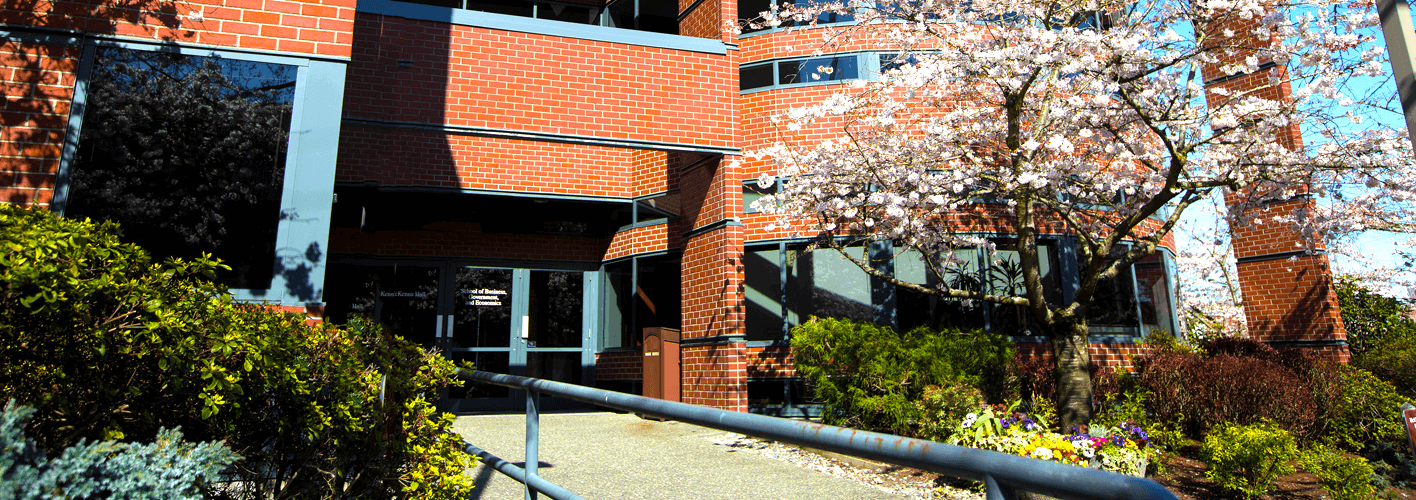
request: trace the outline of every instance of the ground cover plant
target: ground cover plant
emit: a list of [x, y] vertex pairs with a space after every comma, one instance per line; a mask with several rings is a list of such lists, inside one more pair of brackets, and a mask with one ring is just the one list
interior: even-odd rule
[[462, 473], [473, 462], [448, 430], [452, 417], [437, 411], [428, 398], [454, 381], [452, 364], [437, 354], [390, 335], [371, 322], [355, 321], [344, 327], [307, 324], [304, 318], [234, 301], [224, 288], [209, 280], [221, 264], [211, 259], [153, 261], [143, 249], [123, 242], [116, 224], [58, 218], [48, 211], [0, 206], [0, 399], [12, 399], [35, 409], [27, 434], [51, 457], [82, 441], [126, 440], [153, 441], [163, 428], [179, 428], [192, 441], [223, 441], [241, 458], [223, 473], [231, 482], [207, 493], [238, 498], [323, 498], [466, 497], [471, 479]]

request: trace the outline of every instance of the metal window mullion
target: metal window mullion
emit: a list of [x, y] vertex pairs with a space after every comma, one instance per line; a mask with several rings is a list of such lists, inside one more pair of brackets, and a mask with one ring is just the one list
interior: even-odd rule
[[50, 203], [50, 210], [62, 217], [66, 208], [70, 191], [70, 179], [74, 162], [76, 162], [84, 115], [87, 105], [87, 93], [96, 54], [96, 44], [91, 40], [86, 40], [83, 45], [78, 71], [76, 77], [59, 165], [56, 175], [55, 187]]

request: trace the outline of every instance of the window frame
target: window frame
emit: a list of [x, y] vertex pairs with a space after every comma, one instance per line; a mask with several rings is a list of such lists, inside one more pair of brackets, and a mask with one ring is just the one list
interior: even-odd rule
[[263, 289], [231, 288], [230, 292], [238, 301], [297, 307], [323, 305], [324, 272], [328, 253], [329, 228], [347, 62], [340, 59], [232, 48], [220, 48], [96, 37], [82, 40], [82, 51], [56, 179], [51, 211], [63, 217], [70, 195], [71, 175], [74, 168], [87, 102], [88, 87], [99, 48], [113, 48], [294, 66], [297, 71], [286, 147], [285, 172], [281, 188], [280, 214], [274, 243], [275, 263], [270, 285]]

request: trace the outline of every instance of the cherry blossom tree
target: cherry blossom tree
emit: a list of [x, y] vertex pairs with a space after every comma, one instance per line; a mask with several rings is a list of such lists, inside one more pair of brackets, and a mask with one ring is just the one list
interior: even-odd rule
[[[872, 275], [901, 287], [949, 298], [1026, 308], [1032, 331], [1049, 336], [1056, 365], [1059, 414], [1065, 427], [1086, 423], [1092, 415], [1087, 313], [1104, 284], [1165, 243], [1186, 209], [1210, 194], [1230, 193], [1227, 218], [1231, 224], [1292, 224], [1310, 239], [1367, 228], [1411, 229], [1416, 178], [1404, 129], [1388, 129], [1347, 95], [1351, 78], [1383, 75], [1386, 53], [1373, 43], [1379, 18], [1368, 1], [1159, 0], [1137, 3], [1108, 0], [884, 0], [781, 8], [761, 13], [757, 25], [790, 25], [822, 34], [822, 53], [888, 46], [896, 55], [879, 77], [851, 83], [829, 97], [778, 115], [781, 141], [746, 154], [747, 167], [770, 171], [758, 181], [764, 188], [781, 179], [777, 193], [756, 203], [782, 227], [815, 236]], [[965, 268], [957, 250], [989, 247], [1001, 235], [1016, 243], [1024, 286], [1003, 289], [952, 288], [944, 277]], [[1080, 282], [1070, 300], [1049, 302], [1041, 274], [1037, 240], [1043, 235], [1075, 237]], [[900, 281], [844, 251], [845, 246], [884, 239], [918, 254], [936, 279], [928, 285]], [[1303, 209], [1276, 215], [1263, 209], [1267, 202], [1311, 198]], [[850, 25], [812, 26], [826, 10], [855, 16]]]

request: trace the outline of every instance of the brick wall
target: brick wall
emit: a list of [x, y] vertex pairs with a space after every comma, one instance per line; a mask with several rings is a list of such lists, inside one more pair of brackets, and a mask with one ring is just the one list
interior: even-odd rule
[[595, 355], [596, 362], [595, 371], [597, 381], [617, 380], [622, 381], [642, 381], [643, 365], [643, 355], [639, 350], [633, 351], [614, 351], [602, 352]]
[[746, 346], [742, 341], [717, 344], [683, 346], [681, 350], [682, 356], [682, 383], [681, 396], [684, 403], [710, 406], [740, 412], [747, 412], [747, 374], [745, 358]]
[[23, 205], [47, 206], [52, 198], [79, 59], [80, 49], [75, 47], [6, 41], [0, 44], [0, 83], [4, 89], [4, 107], [0, 111], [0, 193], [0, 201]]
[[636, 173], [632, 159], [639, 154], [636, 150], [508, 139], [454, 135], [437, 132], [379, 127], [346, 125], [342, 130], [337, 181], [371, 181], [388, 186], [422, 186], [536, 193], [550, 193], [616, 197], [632, 196], [641, 190], [634, 181]]
[[[1088, 344], [1091, 356], [1092, 362], [1100, 366], [1114, 369], [1118, 368], [1128, 371], [1133, 370], [1133, 358], [1149, 352], [1148, 348], [1141, 344], [1125, 342], [1111, 343], [1101, 343], [1093, 342]], [[1026, 342], [1017, 344], [1017, 350], [1019, 357], [1027, 359], [1052, 359], [1051, 342]]]
[[463, 126], [727, 147], [736, 145], [736, 66], [727, 56], [506, 31], [359, 13], [345, 107], [347, 116], [427, 124]]
[[35, 0], [21, 0], [0, 4], [0, 24], [43, 27], [137, 38], [340, 57], [349, 57], [356, 0], [188, 0], [180, 2], [141, 0], [122, 2], [120, 8], [109, 2], [71, 1], [40, 2]]

